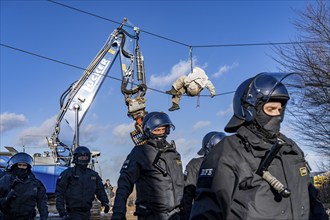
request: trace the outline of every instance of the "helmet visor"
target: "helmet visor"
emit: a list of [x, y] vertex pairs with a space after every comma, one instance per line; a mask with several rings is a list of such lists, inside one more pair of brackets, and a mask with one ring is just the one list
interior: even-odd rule
[[33, 164], [33, 158], [29, 155], [23, 152], [20, 152], [11, 157], [9, 161], [8, 162], [8, 167], [6, 168], [11, 169], [12, 166], [19, 163], [24, 163], [30, 166], [31, 168]]
[[174, 131], [175, 127], [171, 121], [168, 115], [163, 113], [159, 113], [154, 115], [149, 118], [145, 126], [151, 130], [149, 131], [152, 131], [159, 127], [169, 126], [170, 127], [171, 127]]
[[248, 90], [245, 101], [250, 105], [255, 106], [257, 99], [261, 98], [264, 103], [268, 102], [272, 98], [281, 99], [286, 100], [286, 105], [295, 106], [300, 106], [303, 102], [305, 91], [305, 86], [304, 81], [301, 75], [297, 73], [260, 73], [253, 78]]

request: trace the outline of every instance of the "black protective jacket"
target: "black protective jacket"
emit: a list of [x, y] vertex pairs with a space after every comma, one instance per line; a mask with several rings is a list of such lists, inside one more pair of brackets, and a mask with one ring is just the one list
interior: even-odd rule
[[[28, 173], [27, 177], [22, 180], [15, 175], [8, 171], [0, 180], [0, 208], [6, 219], [31, 219], [35, 217], [36, 213], [35, 207], [37, 206], [40, 216], [40, 220], [46, 220], [48, 216], [47, 196], [45, 187], [41, 181], [35, 178], [35, 177], [32, 173]], [[6, 202], [6, 197], [8, 193], [12, 188], [15, 192], [16, 197]]]
[[302, 150], [291, 140], [282, 135], [279, 137], [287, 143], [280, 150], [277, 157], [275, 157], [268, 169], [270, 173], [291, 190], [291, 196], [287, 198], [282, 198], [264, 179], [255, 173], [259, 165], [267, 150], [271, 149], [272, 145], [263, 141], [245, 127], [239, 127], [237, 134], [224, 138], [220, 143], [213, 148], [202, 163], [197, 185], [197, 195], [192, 210], [191, 219], [196, 220], [211, 219], [260, 219], [264, 220], [271, 219], [328, 219], [322, 204], [316, 198], [315, 188], [310, 184], [309, 170]]
[[184, 211], [182, 217], [181, 215], [182, 220], [187, 219], [189, 219], [192, 206], [193, 203], [196, 196], [196, 188], [197, 180], [199, 173], [200, 167], [203, 161], [204, 157], [205, 156], [202, 157], [194, 158], [189, 161], [186, 167], [184, 174], [184, 192], [182, 206], [183, 204], [183, 209]]
[[157, 146], [153, 141], [148, 141], [146, 145], [135, 146], [127, 157], [122, 167], [120, 176], [118, 180], [118, 187], [116, 194], [113, 210], [113, 216], [120, 214], [125, 216], [126, 210], [126, 205], [127, 199], [131, 193], [135, 183], [136, 185], [137, 198], [136, 201], [136, 214], [142, 216], [153, 215], [155, 219], [163, 220], [162, 213], [169, 213], [180, 206], [183, 194], [184, 183], [181, 159], [180, 155], [173, 146], [170, 146], [167, 142], [162, 146]]
[[95, 199], [95, 195], [100, 200], [102, 204], [108, 204], [109, 202], [107, 195], [103, 186], [102, 180], [98, 174], [98, 173], [93, 170], [88, 168], [84, 169], [79, 166], [70, 167], [63, 171], [60, 175], [57, 181], [55, 193], [56, 197], [56, 207], [59, 213], [72, 212], [89, 212], [92, 207], [92, 203]]

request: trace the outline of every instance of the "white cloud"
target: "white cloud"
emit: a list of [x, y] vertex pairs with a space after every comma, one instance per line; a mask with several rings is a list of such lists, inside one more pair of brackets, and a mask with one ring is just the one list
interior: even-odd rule
[[101, 156], [101, 161], [100, 159], [101, 167], [101, 172], [99, 172], [99, 173], [104, 181], [109, 178], [110, 180], [112, 185], [117, 185], [117, 181], [119, 177], [120, 173], [120, 170], [127, 156], [126, 154], [121, 154], [123, 155], [117, 155], [117, 156], [110, 159], [106, 158], [103, 156]]
[[[48, 147], [47, 142], [47, 138], [50, 138], [54, 131], [55, 123], [57, 115], [45, 121], [39, 126], [30, 127], [22, 131], [19, 135], [16, 141], [16, 144], [21, 145], [25, 145], [28, 147], [44, 147], [44, 148]], [[80, 127], [79, 142], [85, 145], [92, 143], [100, 137], [105, 129], [104, 127], [91, 124], [88, 124]], [[73, 143], [67, 143], [67, 141], [72, 141], [74, 133], [69, 127], [62, 123], [61, 126], [62, 126], [59, 135], [60, 141], [62, 141], [66, 144], [70, 145]]]
[[128, 144], [132, 145], [132, 140], [130, 136], [130, 132], [135, 131], [134, 122], [133, 122], [129, 124], [121, 124], [115, 127], [112, 132], [114, 136], [113, 136], [115, 140], [115, 144], [120, 145], [128, 145]]
[[184, 170], [185, 168], [185, 167], [189, 161], [197, 155], [198, 150], [199, 150], [201, 145], [200, 140], [192, 139], [178, 138], [180, 139], [176, 139], [175, 144], [176, 142], [177, 151], [180, 153], [183, 165]]
[[199, 121], [193, 125], [193, 128], [194, 130], [206, 127], [210, 125], [212, 123], [209, 121]]
[[53, 132], [54, 128], [55, 120], [55, 116], [51, 118], [42, 123], [39, 127], [30, 127], [26, 129], [20, 133], [16, 142], [19, 146], [20, 144], [24, 145], [36, 147], [47, 147], [47, 143], [46, 138], [47, 137]]
[[91, 144], [95, 142], [98, 138], [102, 136], [107, 129], [107, 127], [100, 126], [93, 124], [88, 124], [86, 125], [81, 127], [80, 132], [80, 136], [79, 136], [81, 141], [79, 142], [83, 143], [87, 143]]
[[117, 126], [113, 129], [113, 133], [115, 137], [120, 137], [118, 138], [126, 137], [128, 133], [129, 133], [134, 130], [134, 122], [133, 122], [129, 124], [121, 124]]
[[233, 110], [233, 106], [231, 103], [230, 105], [227, 109], [218, 111], [216, 114], [216, 116], [217, 116], [221, 117], [232, 113], [233, 112], [232, 108]]
[[[179, 63], [175, 64], [171, 69], [171, 72], [168, 74], [152, 74], [150, 78], [150, 81], [149, 86], [152, 87], [164, 87], [169, 85], [182, 75], [187, 74], [191, 71], [191, 65], [190, 60], [180, 60]], [[197, 59], [195, 58], [193, 58], [193, 67], [197, 61]]]
[[26, 117], [22, 114], [10, 113], [6, 112], [0, 115], [0, 130], [1, 132], [5, 132], [16, 128], [24, 126], [27, 122], [28, 121]]
[[224, 74], [225, 73], [231, 70], [239, 65], [238, 62], [234, 62], [232, 65], [228, 66], [229, 65], [225, 65], [221, 67], [220, 67], [218, 71], [212, 75], [213, 77], [217, 78]]

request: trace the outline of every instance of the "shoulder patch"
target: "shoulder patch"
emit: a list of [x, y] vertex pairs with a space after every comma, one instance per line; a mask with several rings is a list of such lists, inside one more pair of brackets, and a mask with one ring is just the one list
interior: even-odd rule
[[130, 161], [131, 160], [125, 160], [123, 164], [122, 169], [127, 169], [129, 167]]
[[212, 168], [202, 168], [199, 173], [197, 185], [197, 188], [211, 188], [212, 186], [214, 174], [214, 169]]
[[214, 174], [213, 169], [214, 168], [205, 168], [201, 169], [199, 176], [200, 177], [213, 177]]
[[300, 170], [300, 174], [301, 176], [305, 176], [308, 175], [308, 171], [306, 167], [301, 167]]

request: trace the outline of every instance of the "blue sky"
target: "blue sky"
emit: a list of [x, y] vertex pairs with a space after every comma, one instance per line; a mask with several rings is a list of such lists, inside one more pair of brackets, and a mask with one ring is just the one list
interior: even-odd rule
[[[1, 121], [1, 135], [0, 143], [1, 151], [5, 151], [4, 146], [13, 146], [21, 152], [24, 144], [28, 153], [48, 151], [46, 138], [52, 134], [59, 109], [59, 98], [71, 83], [79, 79], [84, 74], [82, 70], [16, 50], [11, 47], [80, 67], [86, 68], [96, 55], [118, 24], [110, 21], [121, 22], [124, 17], [142, 30], [139, 43], [145, 62], [147, 85], [151, 88], [162, 91], [168, 90], [175, 79], [182, 74], [187, 74], [190, 68], [189, 57], [189, 48], [179, 43], [195, 46], [287, 42], [293, 41], [296, 33], [292, 23], [298, 16], [293, 10], [303, 10], [306, 5], [306, 1], [56, 1], [69, 7], [64, 6], [51, 1], [41, 0], [29, 1], [1, 0], [1, 91], [0, 95]], [[101, 152], [100, 164], [103, 178], [110, 178], [115, 186], [121, 165], [133, 146], [129, 133], [133, 128], [133, 120], [127, 117], [127, 108], [120, 90], [120, 82], [107, 77], [80, 128], [80, 144]], [[147, 102], [147, 111], [163, 111], [168, 113], [176, 127], [169, 138], [175, 140], [178, 150], [181, 154], [184, 166], [200, 149], [203, 136], [210, 131], [222, 131], [232, 114], [232, 104], [233, 93], [219, 95], [212, 99], [207, 96], [182, 98], [179, 111], [171, 112], [167, 110], [171, 105], [171, 96], [148, 89], [146, 96]], [[215, 86], [217, 94], [232, 92], [243, 80], [261, 72], [276, 72], [280, 66], [271, 58], [275, 55], [270, 46], [255, 46], [229, 47], [193, 47], [193, 64], [204, 69]], [[118, 59], [107, 75], [121, 79]], [[307, 158], [315, 170], [314, 160], [317, 156], [309, 152]], [[295, 140], [293, 132], [284, 126], [284, 131]], [[204, 90], [201, 95], [209, 95], [208, 91]], [[299, 143], [305, 151], [303, 144]]]

